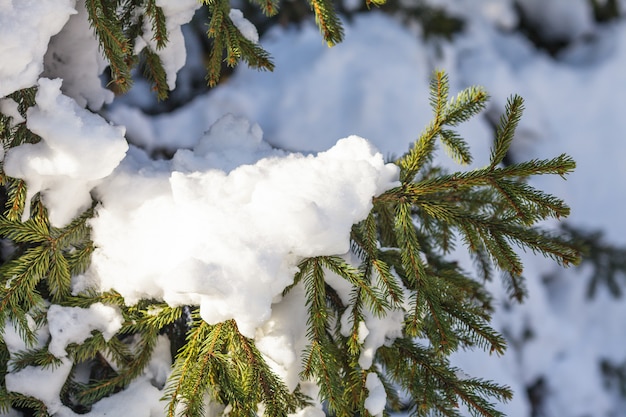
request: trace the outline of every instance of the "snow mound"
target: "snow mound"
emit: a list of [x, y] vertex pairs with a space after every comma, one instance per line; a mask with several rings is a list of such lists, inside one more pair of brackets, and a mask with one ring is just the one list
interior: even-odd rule
[[[78, 106], [75, 101], [60, 93], [61, 79], [52, 80], [41, 78], [36, 96], [36, 105], [27, 110], [27, 128], [43, 139], [36, 144], [26, 143], [8, 150], [4, 163], [4, 171], [11, 177], [25, 179], [28, 189], [27, 202], [38, 192], [42, 192], [43, 201], [47, 208], [51, 224], [58, 227], [64, 226], [91, 205], [90, 191], [101, 179], [109, 175], [123, 158], [128, 148], [124, 135], [124, 128], [112, 126], [101, 117]], [[23, 217], [29, 217], [28, 203]]]
[[[261, 129], [245, 120], [228, 115], [218, 121], [193, 151], [179, 151], [171, 161], [153, 161], [135, 148], [110, 178], [95, 190], [102, 204], [97, 209], [97, 216], [91, 222], [96, 249], [86, 278], [103, 290], [116, 289], [130, 305], [144, 298], [162, 299], [172, 305], [200, 305], [202, 318], [211, 324], [234, 318], [243, 334], [252, 337], [255, 330], [270, 317], [272, 300], [291, 284], [299, 262], [305, 257], [346, 253], [349, 249], [349, 236], [352, 225], [366, 217], [372, 206], [372, 198], [397, 184], [398, 168], [392, 164], [385, 164], [382, 156], [364, 139], [354, 136], [339, 141], [328, 151], [308, 156], [273, 150], [261, 139]], [[241, 133], [237, 139], [225, 140], [223, 134]]]
[[44, 55], [51, 37], [61, 30], [71, 15], [77, 13], [74, 9], [75, 0], [40, 0], [36, 1], [18, 0], [6, 0], [0, 2], [0, 56], [4, 58], [0, 60], [0, 98], [21, 89], [33, 86], [37, 81], [39, 75], [43, 69]]

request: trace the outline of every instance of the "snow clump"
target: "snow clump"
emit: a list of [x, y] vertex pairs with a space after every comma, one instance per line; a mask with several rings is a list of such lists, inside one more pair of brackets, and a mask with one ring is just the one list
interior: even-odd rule
[[[262, 140], [260, 127], [229, 115], [218, 121], [193, 150], [181, 150], [169, 161], [153, 161], [135, 147], [111, 176], [95, 190], [100, 202], [96, 217], [90, 221], [95, 246], [91, 266], [83, 280], [75, 285], [74, 292], [87, 285], [96, 285], [100, 291], [117, 290], [130, 305], [147, 298], [161, 299], [172, 305], [199, 305], [202, 318], [211, 324], [235, 318], [242, 334], [252, 338], [256, 330], [270, 317], [272, 301], [292, 282], [299, 262], [305, 257], [348, 253], [352, 225], [364, 219], [372, 208], [372, 198], [397, 185], [398, 166], [385, 163], [381, 154], [362, 138], [354, 136], [339, 140], [331, 149], [313, 156], [274, 150]], [[232, 136], [234, 131], [240, 137], [224, 141], [224, 135]]]
[[[124, 128], [112, 126], [101, 117], [78, 106], [75, 101], [60, 92], [61, 79], [50, 80], [43, 78], [39, 80], [39, 88], [35, 98], [36, 105], [27, 110], [27, 128], [43, 139], [35, 144], [25, 143], [8, 151], [4, 163], [4, 170], [8, 176], [25, 180], [28, 188], [27, 203], [37, 192], [42, 192], [43, 201], [48, 210], [49, 218], [52, 225], [58, 227], [65, 226], [83, 211], [91, 206], [92, 200], [89, 192], [99, 181], [110, 174], [123, 158], [128, 148], [124, 135]], [[29, 217], [29, 203], [25, 205], [24, 220]]]
[[75, 0], [40, 0], [36, 1], [18, 0], [1, 0], [0, 5], [0, 58], [0, 81], [0, 99], [18, 90], [33, 86], [36, 82], [43, 69], [43, 57], [47, 49], [50, 38], [61, 30], [71, 15], [77, 13], [74, 9]]

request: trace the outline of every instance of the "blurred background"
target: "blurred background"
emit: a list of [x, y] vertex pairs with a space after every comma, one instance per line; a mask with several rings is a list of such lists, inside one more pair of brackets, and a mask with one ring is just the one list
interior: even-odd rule
[[[478, 351], [459, 352], [452, 360], [467, 373], [510, 385], [516, 393], [514, 400], [498, 407], [510, 417], [626, 417], [626, 221], [623, 207], [626, 179], [626, 0], [392, 0], [369, 11], [360, 0], [338, 0], [345, 26], [345, 41], [331, 49], [325, 45], [314, 23], [306, 0], [282, 0], [279, 15], [269, 19], [245, 1], [233, 0], [233, 5], [256, 25], [263, 46], [271, 54], [277, 67], [272, 74], [246, 68], [224, 69], [222, 80], [213, 90], [206, 87], [205, 57], [210, 46], [205, 34], [207, 21], [201, 10], [185, 29], [187, 64], [179, 74], [177, 88], [167, 101], [157, 102], [147, 82], [137, 81], [132, 91], [104, 109], [111, 121], [125, 125], [130, 139], [157, 157], [167, 157], [180, 147], [192, 147], [213, 122], [227, 112], [246, 117], [260, 125], [265, 139], [275, 147], [302, 152], [325, 151], [339, 139], [354, 133], [373, 142], [389, 160], [404, 153], [430, 119], [428, 81], [435, 68], [448, 72], [453, 92], [472, 85], [483, 85], [492, 96], [487, 111], [458, 130], [472, 145], [476, 167], [486, 163], [494, 130], [509, 95], [523, 96], [526, 110], [507, 162], [552, 158], [566, 152], [577, 161], [577, 170], [566, 178], [535, 178], [532, 185], [565, 199], [572, 209], [570, 218], [544, 225], [569, 233], [587, 248], [581, 266], [561, 269], [552, 261], [524, 253], [528, 296], [522, 305], [509, 299], [498, 282], [488, 283], [496, 299], [493, 325], [506, 336], [510, 348], [502, 358]], [[456, 165], [443, 152], [439, 162], [451, 170], [468, 169]], [[460, 250], [456, 256], [471, 270], [471, 265]]]

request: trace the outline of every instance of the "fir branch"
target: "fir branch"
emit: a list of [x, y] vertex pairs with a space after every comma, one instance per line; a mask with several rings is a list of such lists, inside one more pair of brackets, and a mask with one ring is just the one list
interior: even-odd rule
[[159, 100], [164, 100], [168, 97], [169, 89], [166, 78], [166, 73], [159, 55], [146, 47], [141, 51], [141, 55], [143, 66], [143, 73], [147, 80], [149, 80], [152, 84], [152, 91], [156, 92], [157, 98]]
[[309, 258], [303, 266], [303, 279], [307, 300], [308, 311], [307, 336], [310, 342], [303, 354], [303, 369], [301, 375], [303, 379], [316, 379], [322, 396], [326, 399], [330, 410], [339, 414], [348, 412], [348, 405], [344, 402], [342, 393], [344, 385], [342, 376], [339, 372], [338, 360], [342, 356], [328, 332], [330, 313], [326, 305], [326, 287], [322, 263], [318, 258]]
[[36, 366], [44, 368], [56, 368], [62, 364], [62, 360], [51, 354], [47, 348], [22, 351], [14, 353], [10, 363], [11, 372], [15, 372], [21, 370], [29, 366]]
[[524, 107], [522, 97], [515, 95], [508, 99], [505, 110], [496, 129], [495, 142], [491, 152], [490, 164], [490, 168], [494, 169], [497, 165], [501, 163], [506, 156], [514, 136], [515, 132], [523, 113]]
[[342, 41], [344, 36], [342, 24], [334, 8], [333, 2], [330, 0], [308, 0], [309, 4], [315, 15], [316, 23], [324, 39], [329, 47], [331, 47]]
[[89, 242], [91, 230], [87, 224], [88, 220], [94, 216], [94, 212], [93, 208], [90, 208], [74, 219], [67, 225], [62, 228], [50, 227], [49, 235], [50, 237], [50, 245], [54, 248], [56, 247], [64, 249], [68, 249], [77, 244], [82, 244]]
[[35, 287], [47, 273], [50, 262], [50, 256], [48, 250], [43, 246], [37, 246], [27, 250], [22, 256], [5, 264], [0, 267], [0, 276], [2, 284], [0, 288], [0, 329], [3, 329], [7, 318], [18, 325], [18, 331], [28, 343], [35, 343], [34, 335], [28, 324], [26, 317], [26, 312], [43, 307], [44, 301], [40, 294], [36, 291]]
[[11, 220], [0, 215], [0, 236], [11, 240], [16, 243], [42, 243], [48, 241], [50, 234], [48, 225], [36, 219], [30, 219], [24, 222]]
[[[117, 371], [116, 374], [108, 378], [93, 381], [82, 389], [75, 393], [77, 401], [85, 405], [90, 405], [120, 389], [125, 387], [142, 373], [149, 362], [157, 340], [158, 332], [154, 331], [150, 332], [146, 331], [141, 334], [140, 342], [136, 348], [138, 354], [131, 360], [125, 361], [125, 366]], [[107, 349], [108, 344], [99, 332], [94, 332], [93, 336], [87, 339], [82, 345], [76, 346], [68, 345], [68, 350], [75, 356], [77, 361], [84, 360], [91, 358], [96, 354]]]
[[376, 273], [377, 283], [381, 284], [385, 293], [389, 298], [391, 308], [399, 307], [402, 303], [404, 296], [403, 292], [397, 280], [393, 275], [387, 263], [380, 259], [380, 252], [378, 248], [377, 224], [373, 211], [364, 221], [352, 228], [351, 236], [352, 242], [356, 245], [353, 250], [358, 251], [362, 251], [363, 269], [366, 273], [371, 273], [372, 269]]
[[[236, 344], [238, 349], [234, 350], [233, 358], [237, 361], [242, 360], [238, 367], [243, 367], [247, 368], [249, 377], [248, 382], [249, 386], [245, 386], [244, 392], [248, 392], [253, 391], [255, 394], [251, 397], [247, 408], [253, 412], [256, 408], [258, 403], [261, 402], [265, 405], [265, 414], [278, 417], [287, 417], [287, 413], [294, 413], [296, 409], [305, 405], [290, 393], [285, 385], [271, 370], [252, 340], [245, 337], [237, 330], [235, 322], [232, 319], [228, 324], [234, 328], [232, 341]], [[237, 354], [239, 350], [243, 354]]]
[[71, 276], [69, 263], [60, 251], [56, 250], [51, 252], [50, 259], [50, 266], [47, 278], [47, 283], [51, 298], [52, 303], [59, 303], [68, 297], [71, 292]]
[[7, 193], [7, 197], [6, 210], [4, 214], [7, 219], [15, 222], [20, 221], [25, 208], [27, 191], [25, 181], [17, 179], [9, 179], [6, 187]]
[[507, 200], [520, 201], [517, 205], [523, 206], [519, 211], [524, 211], [523, 217], [526, 224], [531, 225], [547, 218], [554, 218], [558, 219], [569, 216], [570, 209], [563, 200], [540, 191], [520, 181], [513, 181], [505, 179], [501, 179], [496, 182], [498, 191], [507, 195]]
[[66, 256], [71, 275], [74, 276], [84, 273], [87, 269], [91, 261], [91, 255], [95, 249], [92, 242], [87, 242], [86, 244], [80, 245], [76, 245], [73, 251], [70, 251]]
[[569, 156], [565, 154], [562, 154], [555, 158], [547, 160], [538, 160], [534, 159], [529, 161], [511, 165], [498, 169], [494, 170], [494, 174], [504, 177], [525, 177], [539, 175], [558, 175], [562, 177], [571, 172], [575, 169], [576, 165], [575, 161]]
[[364, 322], [363, 309], [363, 301], [361, 289], [355, 288], [352, 292], [350, 303], [348, 308], [350, 313], [349, 323], [351, 323], [351, 332], [347, 342], [348, 354], [353, 358], [357, 358], [361, 351], [360, 332], [360, 324]]
[[447, 129], [443, 129], [439, 132], [442, 143], [445, 145], [446, 152], [458, 163], [466, 165], [471, 163], [472, 159], [468, 145], [459, 135], [457, 132]]
[[217, 4], [209, 3], [210, 21], [207, 33], [207, 37], [213, 40], [213, 44], [210, 50], [207, 65], [207, 79], [209, 87], [214, 87], [219, 81], [221, 73], [223, 52], [225, 48], [224, 31], [224, 25], [225, 13], [224, 8]]
[[449, 130], [441, 130], [445, 126], [456, 126], [482, 111], [488, 99], [488, 94], [480, 87], [471, 87], [462, 91], [453, 99], [448, 101], [449, 82], [446, 74], [441, 71], [436, 71], [431, 79], [430, 89], [431, 93], [430, 101], [434, 114], [434, 119], [420, 136], [409, 152], [396, 162], [401, 168], [400, 180], [404, 184], [410, 182], [424, 165], [432, 159], [435, 146], [436, 137], [441, 137], [444, 142], [450, 149], [453, 156], [459, 158], [462, 162], [469, 163], [472, 159], [467, 145], [460, 136]]
[[416, 337], [420, 331], [421, 322], [423, 317], [422, 309], [426, 307], [425, 305], [426, 299], [420, 290], [423, 285], [420, 281], [424, 280], [426, 275], [426, 269], [420, 255], [420, 247], [415, 230], [411, 214], [411, 206], [407, 203], [399, 203], [396, 208], [396, 219], [394, 227], [400, 249], [402, 264], [404, 271], [404, 276], [407, 280], [407, 287], [414, 292], [410, 302], [413, 310], [407, 320], [406, 333]]
[[126, 322], [120, 331], [122, 333], [141, 333], [147, 330], [155, 330], [160, 331], [167, 326], [172, 324], [182, 317], [184, 309], [181, 307], [172, 307], [164, 303], [150, 303], [149, 307], [140, 309], [136, 307], [129, 308], [129, 312], [132, 313], [131, 319]]
[[436, 126], [441, 124], [440, 120], [444, 112], [449, 95], [449, 79], [447, 74], [441, 70], [436, 70], [431, 77], [429, 85], [429, 102], [433, 111], [434, 123]]
[[483, 350], [489, 351], [490, 353], [495, 352], [500, 355], [503, 355], [506, 348], [506, 341], [501, 335], [491, 328], [486, 320], [481, 320], [478, 314], [474, 314], [472, 306], [463, 303], [451, 305], [446, 302], [446, 310], [451, 316], [455, 318], [455, 325], [458, 329], [462, 340], [470, 346], [477, 346]]
[[460, 380], [458, 376], [459, 370], [451, 367], [447, 362], [420, 346], [410, 339], [401, 338], [396, 340], [391, 347], [380, 347], [379, 352], [379, 357], [384, 365], [397, 380], [402, 381], [402, 385], [408, 388], [416, 407], [415, 411], [416, 415], [425, 416], [430, 414], [431, 410], [438, 410], [443, 416], [459, 416], [458, 409], [458, 401], [466, 404], [472, 414], [487, 417], [505, 417], [502, 413], [496, 410], [484, 397], [493, 397], [500, 401], [506, 401], [512, 397], [511, 389], [489, 382], [473, 378]]
[[108, 7], [107, 3], [100, 0], [86, 0], [85, 5], [88, 12], [88, 18], [91, 26], [95, 33], [103, 52], [110, 64], [111, 74], [112, 80], [121, 91], [125, 92], [129, 90], [132, 83], [132, 79], [128, 63], [132, 54], [132, 47], [131, 43], [124, 33], [123, 24], [115, 14], [115, 8]]
[[502, 271], [502, 280], [506, 291], [511, 299], [515, 299], [516, 301], [521, 302], [525, 299], [528, 293], [526, 287], [524, 277], [520, 275], [515, 274], [510, 271]]
[[403, 184], [411, 182], [419, 170], [423, 168], [425, 164], [429, 162], [432, 157], [437, 135], [441, 128], [441, 121], [437, 116], [422, 133], [419, 138], [412, 146], [409, 152], [401, 158], [395, 162], [401, 168], [400, 179]]
[[187, 338], [187, 342], [177, 356], [166, 386], [163, 399], [168, 401], [167, 410], [168, 417], [178, 416], [177, 407], [183, 400], [183, 415], [193, 416], [195, 412], [201, 412], [203, 408], [204, 390], [209, 384], [215, 391], [219, 391], [219, 380], [216, 376], [222, 373], [218, 371], [227, 371], [226, 366], [218, 354], [223, 348], [225, 341], [223, 333], [224, 324], [220, 323], [214, 326], [210, 326], [199, 318], [196, 311]]
[[36, 398], [13, 392], [8, 393], [12, 406], [19, 409], [19, 408], [29, 410], [33, 417], [51, 417], [46, 406], [42, 401]]
[[18, 105], [18, 110], [21, 116], [25, 118], [27, 109], [35, 105], [35, 98], [37, 90], [37, 87], [28, 87], [30, 88], [21, 89], [11, 93], [8, 97], [14, 100]]
[[208, 38], [213, 40], [213, 44], [209, 53], [208, 63], [207, 79], [209, 86], [214, 87], [219, 81], [222, 69], [222, 64], [224, 56], [226, 64], [231, 67], [236, 66], [241, 59], [253, 68], [272, 71], [274, 66], [268, 53], [256, 43], [244, 37], [232, 21], [229, 16], [230, 7], [227, 1], [219, 0], [204, 3], [209, 5], [210, 21], [207, 33]]
[[468, 120], [472, 117], [480, 113], [485, 107], [488, 99], [488, 95], [484, 89], [480, 87], [474, 86], [463, 90], [454, 98], [447, 103], [441, 115], [442, 124], [450, 126], [456, 126]]
[[145, 13], [150, 19], [152, 24], [153, 40], [155, 40], [157, 49], [161, 49], [164, 48], [168, 41], [168, 37], [165, 16], [161, 7], [156, 4], [156, 0], [146, 0], [145, 5]]
[[350, 282], [360, 290], [369, 309], [376, 315], [380, 317], [389, 309], [389, 304], [384, 296], [377, 291], [375, 287], [364, 278], [363, 274], [339, 257], [324, 256], [319, 258], [321, 265]]
[[253, 4], [255, 4], [259, 6], [265, 16], [271, 17], [277, 14], [279, 10], [280, 0], [251, 0]]
[[346, 387], [344, 393], [344, 400], [350, 409], [353, 410], [348, 416], [353, 416], [357, 415], [362, 416], [369, 416], [370, 414], [366, 410], [364, 405], [367, 398], [367, 392], [366, 384], [367, 372], [357, 368], [353, 368], [346, 374]]
[[238, 36], [239, 49], [241, 52], [241, 58], [252, 68], [259, 70], [270, 71], [274, 71], [274, 64], [271, 60], [270, 54], [257, 44], [244, 37], [240, 32]]
[[[11, 407], [13, 399], [12, 393], [9, 393], [4, 387], [0, 386], [0, 413], [7, 414], [11, 411]], [[4, 380], [4, 375], [2, 375], [2, 376]], [[7, 363], [5, 362], [3, 361], [3, 363]]]

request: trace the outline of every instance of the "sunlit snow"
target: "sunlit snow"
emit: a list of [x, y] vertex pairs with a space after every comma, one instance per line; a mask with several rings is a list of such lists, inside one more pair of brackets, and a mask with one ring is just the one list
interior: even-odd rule
[[[571, 224], [589, 230], [603, 230], [609, 243], [625, 245], [626, 229], [619, 203], [625, 191], [623, 94], [626, 88], [626, 24], [622, 19], [604, 26], [595, 25], [587, 0], [517, 1], [518, 6], [546, 29], [544, 35], [573, 42], [555, 58], [535, 48], [526, 38], [512, 30], [518, 23], [513, 0], [430, 1], [467, 20], [464, 32], [449, 42], [423, 42], [419, 26], [408, 29], [393, 18], [374, 11], [354, 17], [346, 27], [346, 41], [329, 50], [321, 40], [318, 29], [309, 21], [298, 27], [274, 27], [258, 41], [274, 56], [276, 72], [266, 73], [240, 67], [226, 83], [171, 113], [154, 116], [130, 104], [151, 100], [140, 85], [101, 113], [113, 124], [83, 107], [96, 109], [113, 98], [97, 81], [103, 66], [81, 9], [72, 0], [0, 0], [0, 111], [22, 123], [15, 102], [5, 96], [21, 88], [39, 86], [36, 105], [27, 112], [27, 127], [42, 137], [42, 142], [2, 151], [5, 173], [26, 180], [30, 197], [40, 190], [54, 225], [62, 226], [90, 205], [92, 194], [100, 201], [91, 224], [96, 248], [90, 270], [73, 280], [73, 291], [116, 289], [130, 305], [145, 297], [161, 299], [173, 305], [199, 304], [203, 318], [212, 323], [234, 317], [243, 333], [253, 338], [275, 372], [293, 389], [301, 382], [302, 391], [315, 397], [319, 389], [309, 381], [300, 382], [301, 355], [306, 343], [304, 289], [298, 285], [284, 298], [281, 291], [291, 283], [298, 261], [309, 255], [341, 255], [348, 259], [350, 225], [366, 217], [372, 198], [395, 184], [397, 170], [384, 161], [404, 153], [431, 117], [428, 101], [428, 78], [435, 67], [448, 71], [454, 91], [477, 83], [486, 87], [493, 99], [484, 116], [461, 127], [480, 166], [488, 156], [492, 127], [510, 94], [517, 93], [526, 99], [526, 109], [511, 155], [512, 160], [544, 159], [568, 152], [578, 163], [577, 171], [564, 181], [560, 178], [535, 178], [533, 184], [565, 199], [572, 207]], [[591, 300], [586, 297], [590, 269], [561, 270], [552, 262], [524, 253], [529, 299], [522, 305], [510, 304], [498, 283], [489, 283], [497, 304], [493, 325], [509, 340], [509, 350], [502, 358], [479, 351], [458, 352], [452, 361], [470, 376], [489, 378], [514, 388], [514, 401], [497, 406], [510, 417], [529, 417], [532, 407], [526, 388], [543, 380], [547, 394], [543, 411], [546, 416], [626, 416], [624, 399], [606, 386], [599, 365], [601, 358], [621, 365], [626, 359], [626, 302], [602, 290]], [[39, 398], [58, 416], [76, 416], [60, 402], [60, 389], [72, 367], [64, 352], [69, 343], [80, 343], [95, 330], [110, 338], [120, 324], [116, 309], [100, 305], [85, 311], [52, 306], [48, 312], [49, 325], [35, 329], [39, 345], [63, 361], [58, 368], [28, 368], [6, 375], [6, 389]], [[122, 391], [95, 404], [86, 416], [123, 415], [163, 417], [162, 389], [171, 363], [167, 338], [162, 336], [145, 374]], [[199, 2], [157, 0], [168, 16], [171, 46], [157, 51], [149, 23], [147, 35], [136, 44], [156, 51], [164, 59], [168, 85], [173, 88], [186, 57], [181, 26], [190, 20]], [[381, 319], [366, 312], [358, 331], [365, 348], [359, 363], [370, 371], [374, 351], [400, 333], [401, 310]], [[373, 414], [381, 413], [385, 398], [377, 375], [369, 372], [366, 408]], [[3, 337], [11, 357], [26, 347], [8, 322]], [[257, 41], [248, 21], [235, 12], [230, 15], [248, 39]], [[343, 297], [349, 296], [351, 285], [328, 275], [327, 282]], [[292, 416], [321, 417], [320, 403]], [[174, 154], [170, 160], [154, 160], [148, 155], [157, 149]], [[72, 65], [63, 65], [45, 52], [49, 46]], [[460, 169], [444, 155], [438, 160], [450, 169]], [[351, 325], [347, 313], [341, 324], [345, 333]], [[471, 269], [470, 261], [459, 252], [459, 262]], [[187, 57], [188, 65], [197, 67], [198, 57]]]

